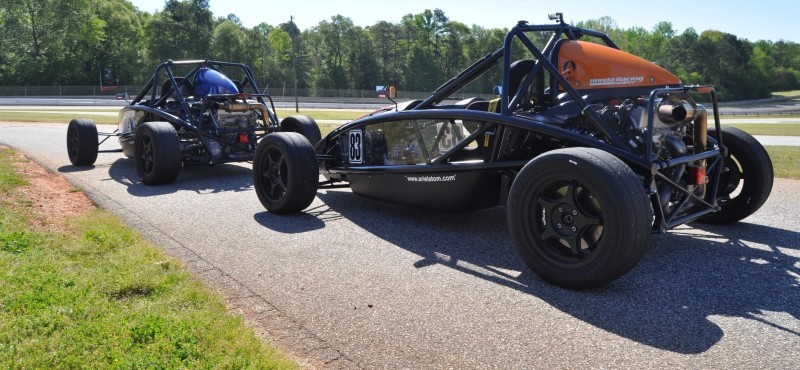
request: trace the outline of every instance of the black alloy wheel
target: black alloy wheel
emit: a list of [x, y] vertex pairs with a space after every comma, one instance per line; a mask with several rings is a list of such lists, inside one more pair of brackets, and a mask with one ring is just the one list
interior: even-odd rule
[[533, 271], [544, 279], [559, 286], [574, 289], [593, 288], [618, 278], [634, 267], [645, 251], [653, 220], [650, 203], [641, 180], [627, 165], [612, 155], [597, 149], [587, 148], [568, 148], [551, 151], [536, 157], [524, 166], [512, 184], [508, 200], [508, 221], [512, 239], [522, 259]]
[[67, 132], [67, 149], [69, 158], [71, 163], [76, 166], [86, 166], [94, 164], [98, 155], [98, 134], [96, 126], [93, 120], [89, 119], [74, 119], [69, 122]]
[[302, 134], [291, 132], [276, 132], [266, 136], [261, 141], [257, 149], [253, 164], [253, 179], [256, 192], [261, 203], [269, 212], [280, 214], [299, 212], [309, 206], [315, 198], [319, 179], [315, 152], [309, 141]]
[[149, 185], [159, 185], [173, 183], [180, 172], [181, 162], [180, 143], [175, 129], [169, 122], [145, 122], [137, 128], [134, 144], [134, 159], [138, 175], [143, 183]]

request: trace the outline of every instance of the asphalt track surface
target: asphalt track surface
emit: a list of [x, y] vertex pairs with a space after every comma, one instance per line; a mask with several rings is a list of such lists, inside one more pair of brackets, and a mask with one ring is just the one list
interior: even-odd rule
[[[256, 199], [249, 164], [184, 168], [174, 184], [152, 187], [138, 183], [132, 161], [117, 153], [100, 155], [95, 166], [79, 168], [70, 165], [65, 151], [65, 124], [0, 124], [0, 144], [12, 146], [83, 189], [95, 202], [117, 214], [225, 294], [236, 312], [244, 313], [251, 325], [312, 365], [334, 368], [439, 368], [475, 369], [550, 368], [752, 368], [800, 369], [800, 219], [798, 209], [800, 181], [777, 179], [770, 199], [760, 211], [736, 225], [724, 226], [691, 224], [651, 238], [647, 254], [629, 274], [601, 288], [589, 291], [569, 291], [546, 284], [521, 263], [508, 236], [504, 207], [461, 215], [436, 214], [365, 199], [344, 190], [320, 191], [312, 206], [302, 214], [281, 217], [267, 213]], [[113, 138], [104, 147], [117, 148]]]

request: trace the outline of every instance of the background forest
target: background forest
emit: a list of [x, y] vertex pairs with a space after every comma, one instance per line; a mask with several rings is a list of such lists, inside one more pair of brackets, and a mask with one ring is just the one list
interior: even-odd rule
[[[293, 21], [275, 25], [263, 23], [251, 28], [244, 27], [235, 14], [215, 18], [209, 9], [208, 0], [167, 0], [163, 10], [154, 14], [140, 11], [126, 0], [0, 0], [0, 86], [96, 86], [102, 68], [115, 69], [119, 85], [139, 86], [145, 82], [156, 65], [168, 59], [211, 59], [237, 61], [251, 65], [262, 88], [291, 88], [296, 81], [297, 87], [313, 92], [325, 89], [352, 90], [372, 90], [377, 85], [395, 84], [402, 91], [429, 92], [477, 59], [501, 46], [507, 29], [488, 29], [451, 20], [439, 9], [405, 15], [399, 23], [381, 22], [366, 27], [356, 26], [348, 17], [336, 15], [306, 30], [299, 30]], [[678, 34], [668, 22], [659, 23], [652, 29], [639, 28], [620, 29], [610, 17], [575, 24], [605, 32], [624, 50], [655, 62], [676, 74], [686, 83], [714, 84], [723, 100], [738, 100], [768, 97], [770, 92], [800, 89], [800, 43], [760, 40], [754, 42], [723, 32], [707, 30], [700, 33], [690, 28]], [[477, 86], [477, 92], [488, 93], [491, 87]]]

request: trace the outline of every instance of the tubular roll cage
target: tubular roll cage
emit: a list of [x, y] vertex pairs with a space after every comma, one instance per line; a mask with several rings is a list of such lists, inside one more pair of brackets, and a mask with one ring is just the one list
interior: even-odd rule
[[[174, 61], [170, 60], [157, 66], [152, 76], [139, 93], [129, 104], [137, 109], [155, 116], [161, 117], [173, 124], [181, 127], [186, 131], [196, 133], [202, 145], [208, 147], [206, 137], [248, 151], [255, 151], [238, 144], [226, 141], [221, 135], [228, 133], [240, 132], [240, 129], [232, 130], [221, 129], [215, 120], [215, 116], [211, 115], [215, 128], [211, 133], [202, 125], [203, 119], [202, 114], [210, 108], [214, 100], [220, 100], [230, 98], [242, 98], [253, 97], [261, 104], [267, 107], [265, 99], [269, 101], [269, 109], [265, 109], [269, 117], [263, 117], [264, 121], [263, 127], [247, 130], [255, 135], [257, 141], [267, 134], [279, 130], [279, 122], [273, 100], [269, 94], [259, 93], [259, 89], [251, 70], [246, 64], [208, 60], [190, 60]], [[201, 69], [208, 68], [218, 71], [223, 67], [240, 68], [245, 76], [241, 82], [243, 88], [249, 87], [257, 93], [231, 94], [207, 94], [200, 103], [203, 109], [193, 109], [181, 91], [181, 87], [186, 85]], [[183, 116], [178, 116], [157, 108], [165, 104], [168, 98], [173, 95], [180, 104]], [[158, 78], [164, 72], [171, 86], [170, 93], [159, 96], [158, 90], [161, 86]], [[176, 77], [171, 67], [176, 66], [190, 66], [195, 65], [193, 69], [183, 77]], [[121, 136], [116, 130], [114, 133], [98, 133], [102, 136], [107, 136], [100, 144], [112, 136]], [[224, 160], [214, 160], [209, 157], [209, 164], [228, 162]], [[117, 152], [122, 150], [111, 150]], [[146, 97], [150, 98], [143, 101]]]
[[[152, 76], [132, 102], [131, 105], [141, 101], [149, 92], [150, 98], [145, 106], [152, 108], [163, 104], [170, 95], [160, 96], [157, 100], [160, 74], [164, 70], [172, 87], [172, 92], [177, 97], [188, 117], [188, 121], [196, 127], [200, 127], [201, 120], [198, 116], [193, 114], [181, 91], [180, 87], [197, 74], [201, 69], [208, 68], [218, 71], [220, 67], [234, 67], [242, 69], [245, 78], [241, 82], [244, 87], [251, 85], [254, 91], [259, 91], [256, 81], [250, 68], [245, 64], [207, 60], [196, 60], [174, 61], [170, 60], [159, 65]], [[272, 109], [269, 113], [269, 120], [271, 125], [277, 125], [278, 121], [275, 111], [274, 103], [270, 95], [262, 93], [244, 95], [238, 94], [208, 94], [202, 103], [206, 104], [211, 98], [220, 98], [255, 97], [260, 103], [266, 105], [264, 98], [268, 99]], [[176, 79], [171, 66], [197, 65], [183, 77], [180, 84]], [[182, 125], [188, 124], [176, 116]]]
[[[551, 15], [558, 23], [551, 25], [528, 25], [526, 21], [521, 21], [509, 31], [504, 40], [503, 47], [477, 61], [435, 90], [432, 95], [408, 111], [402, 112], [404, 119], [446, 119], [481, 120], [488, 122], [497, 122], [497, 113], [457, 110], [443, 110], [450, 106], [435, 106], [494, 66], [502, 59], [503, 63], [501, 105], [502, 124], [491, 123], [485, 124], [461, 142], [428, 164], [443, 164], [456, 152], [464, 148], [467, 144], [497, 127], [507, 126], [533, 132], [582, 146], [594, 147], [606, 151], [622, 160], [644, 179], [643, 184], [648, 190], [655, 216], [652, 233], [660, 233], [718, 210], [717, 193], [721, 173], [723, 169], [722, 160], [725, 149], [722, 141], [717, 96], [713, 87], [696, 85], [690, 86], [656, 88], [649, 94], [647, 110], [647, 158], [635, 155], [634, 148], [623, 140], [577, 90], [570, 85], [547, 55], [551, 55], [557, 43], [563, 36], [570, 40], [577, 40], [584, 36], [597, 37], [611, 48], [620, 49], [605, 33], [564, 24], [561, 14]], [[702, 152], [673, 159], [663, 160], [652, 155], [653, 132], [656, 97], [673, 93], [689, 93], [710, 94], [713, 110], [717, 137], [709, 137], [707, 148]], [[550, 73], [550, 94], [555, 98], [561, 87], [578, 106], [596, 128], [609, 140], [610, 144], [571, 132], [535, 119], [513, 116], [534, 77], [543, 69]], [[707, 196], [708, 200], [700, 198], [687, 188], [671, 180], [663, 171], [679, 166], [708, 159]], [[516, 38], [535, 56], [536, 64], [512, 98], [505, 93], [509, 91], [512, 43]], [[686, 195], [683, 200], [670, 211], [661, 205], [655, 179], [667, 182], [676, 190]], [[526, 161], [496, 162], [499, 146], [496, 142], [490, 162], [480, 169], [512, 170], [513, 176]], [[528, 32], [553, 32], [545, 47], [541, 50], [526, 36]], [[687, 214], [682, 214], [682, 208], [690, 198], [702, 205], [703, 209]], [[390, 120], [381, 115], [365, 119], [358, 127]], [[402, 166], [392, 166], [395, 171], [426, 171], [423, 166]], [[457, 165], [449, 169], [453, 171], [476, 169], [475, 167]], [[335, 159], [330, 155], [317, 155], [320, 161]], [[360, 167], [359, 171], [380, 171], [380, 168]], [[333, 170], [345, 174], [349, 170]], [[337, 129], [333, 132], [341, 134], [344, 130]]]

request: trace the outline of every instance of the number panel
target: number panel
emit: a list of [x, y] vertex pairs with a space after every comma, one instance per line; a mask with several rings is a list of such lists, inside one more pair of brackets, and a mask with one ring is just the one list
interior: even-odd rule
[[363, 163], [363, 132], [360, 130], [352, 130], [348, 132], [348, 141], [349, 145], [347, 149], [348, 151], [348, 159], [349, 163], [354, 164], [359, 164]]

